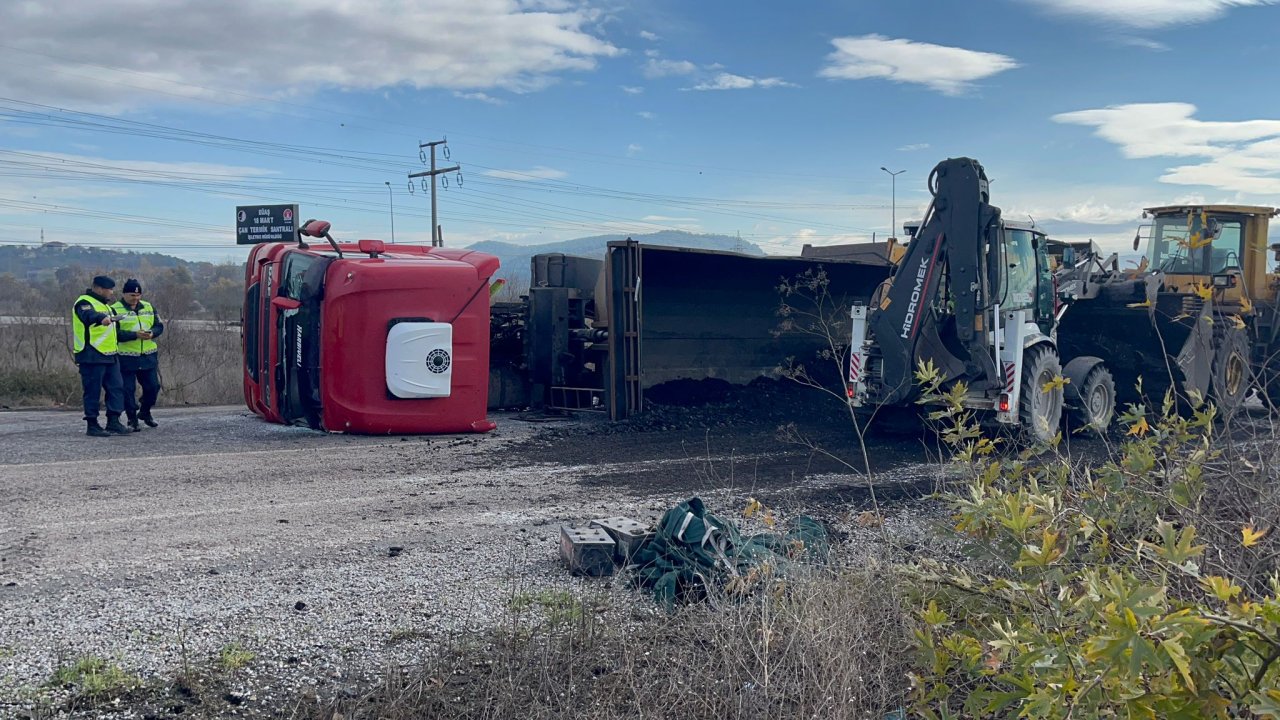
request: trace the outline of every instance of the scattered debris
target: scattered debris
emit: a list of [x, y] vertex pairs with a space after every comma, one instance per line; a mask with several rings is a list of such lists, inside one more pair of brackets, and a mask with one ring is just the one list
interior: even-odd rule
[[671, 609], [678, 602], [693, 602], [708, 599], [712, 587], [722, 587], [736, 595], [748, 595], [764, 584], [779, 581], [797, 561], [823, 562], [830, 551], [828, 533], [822, 525], [808, 516], [799, 516], [790, 521], [785, 532], [760, 534], [744, 538], [735, 524], [708, 513], [702, 500], [696, 497], [677, 505], [664, 514], [653, 537], [640, 548], [633, 558], [633, 579], [637, 586], [650, 590], [658, 600]]
[[[595, 520], [586, 528], [562, 525], [560, 549], [565, 565], [575, 574], [595, 576], [613, 575], [616, 563], [631, 571], [634, 585], [651, 591], [657, 600], [670, 608], [676, 604], [706, 600], [712, 587], [722, 587], [736, 595], [749, 594], [770, 581], [780, 580], [792, 565], [800, 561], [822, 562], [829, 554], [830, 542], [826, 529], [814, 519], [803, 515], [790, 521], [785, 531], [743, 537], [736, 524], [708, 513], [702, 500], [696, 497], [668, 509], [655, 529], [624, 516]], [[756, 502], [754, 508], [769, 527], [773, 527], [772, 514]]]

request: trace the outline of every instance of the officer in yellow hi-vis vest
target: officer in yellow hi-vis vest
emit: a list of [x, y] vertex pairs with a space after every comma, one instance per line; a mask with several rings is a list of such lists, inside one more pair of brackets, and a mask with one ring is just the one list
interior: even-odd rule
[[[122, 317], [117, 326], [119, 347], [118, 353], [124, 388], [124, 405], [130, 429], [134, 432], [140, 431], [139, 419], [151, 428], [159, 426], [150, 413], [160, 390], [156, 339], [164, 332], [164, 325], [152, 305], [142, 298], [142, 289], [139, 280], [130, 278], [123, 285], [122, 299], [112, 306], [114, 312]], [[140, 383], [142, 389], [141, 406], [137, 405], [137, 387]]]
[[[127, 435], [131, 432], [120, 421], [123, 405], [122, 379], [117, 357], [117, 330], [114, 324], [118, 318], [110, 306], [113, 297], [115, 284], [111, 277], [95, 276], [91, 287], [74, 302], [72, 316], [72, 341], [74, 356], [82, 379], [84, 414], [87, 425], [87, 434], [91, 436]], [[105, 430], [98, 422], [101, 398], [104, 388], [106, 392], [107, 424]]]

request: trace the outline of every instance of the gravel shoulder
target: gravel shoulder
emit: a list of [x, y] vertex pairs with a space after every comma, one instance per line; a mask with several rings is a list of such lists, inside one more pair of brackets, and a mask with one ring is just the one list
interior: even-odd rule
[[[22, 717], [60, 692], [48, 684], [57, 668], [85, 655], [103, 658], [143, 681], [170, 677], [193, 664], [210, 664], [231, 646], [252, 653], [228, 712], [277, 709], [300, 693], [350, 693], [389, 667], [409, 665], [442, 636], [501, 623], [513, 596], [531, 589], [597, 587], [603, 582], [569, 577], [556, 559], [559, 523], [618, 514], [651, 521], [677, 500], [699, 493], [721, 512], [731, 511], [748, 494], [839, 520], [864, 501], [861, 481], [840, 465], [779, 443], [770, 420], [727, 427], [700, 427], [698, 422], [618, 429], [593, 416], [542, 422], [499, 413], [497, 431], [484, 435], [400, 438], [332, 435], [262, 423], [240, 407], [170, 409], [157, 415], [161, 427], [123, 438], [86, 438], [77, 414], [66, 412], [0, 412], [0, 696], [0, 717]], [[893, 482], [918, 490], [937, 479], [914, 447], [900, 443], [877, 452], [877, 464]]]

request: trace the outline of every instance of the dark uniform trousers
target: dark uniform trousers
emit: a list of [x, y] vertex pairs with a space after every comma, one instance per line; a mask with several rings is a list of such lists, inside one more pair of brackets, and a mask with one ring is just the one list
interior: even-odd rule
[[[160, 388], [158, 368], [126, 368], [122, 370], [124, 402], [124, 408], [131, 419], [139, 413], [148, 414], [156, 402]], [[137, 388], [140, 384], [142, 389], [140, 409], [137, 396]]]
[[124, 409], [123, 381], [119, 363], [114, 360], [109, 363], [80, 363], [78, 367], [82, 381], [84, 414], [85, 420], [96, 420], [100, 411], [102, 391], [106, 392], [107, 417], [119, 416]]

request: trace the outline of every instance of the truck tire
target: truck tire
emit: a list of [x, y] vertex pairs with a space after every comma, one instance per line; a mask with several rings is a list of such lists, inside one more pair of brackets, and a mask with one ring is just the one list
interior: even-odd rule
[[1116, 387], [1111, 373], [1103, 364], [1094, 365], [1081, 382], [1070, 385], [1068, 392], [1072, 399], [1071, 406], [1071, 415], [1075, 426], [1087, 429], [1099, 435], [1105, 435], [1114, 418], [1116, 403]]
[[1019, 416], [1022, 438], [1030, 444], [1044, 444], [1053, 440], [1059, 432], [1064, 406], [1064, 393], [1061, 386], [1051, 387], [1046, 393], [1045, 386], [1063, 374], [1056, 348], [1043, 343], [1024, 352], [1023, 375], [1019, 403]]
[[1229, 419], [1240, 409], [1252, 385], [1249, 343], [1245, 330], [1231, 328], [1226, 330], [1218, 340], [1218, 344], [1214, 351], [1209, 399], [1215, 404], [1219, 417]]

